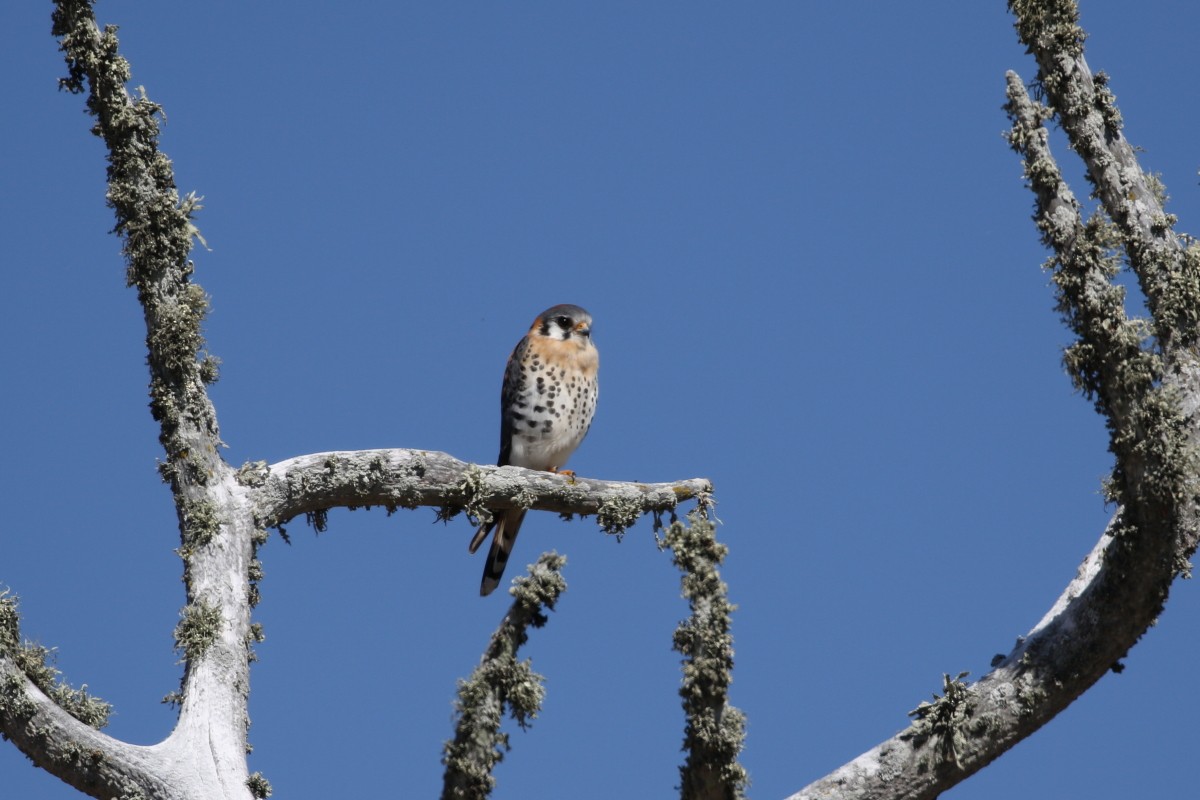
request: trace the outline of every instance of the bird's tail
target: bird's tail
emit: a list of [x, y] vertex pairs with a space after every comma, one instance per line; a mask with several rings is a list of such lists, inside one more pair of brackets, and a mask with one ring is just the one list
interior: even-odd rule
[[480, 590], [480, 596], [486, 596], [496, 589], [503, 574], [525, 514], [526, 509], [510, 509], [496, 512], [490, 522], [480, 527], [469, 546], [470, 553], [475, 553], [494, 528], [495, 533], [489, 553], [485, 562]]
[[474, 554], [496, 526], [502, 512], [496, 512], [488, 522], [480, 526], [469, 545], [469, 553]]

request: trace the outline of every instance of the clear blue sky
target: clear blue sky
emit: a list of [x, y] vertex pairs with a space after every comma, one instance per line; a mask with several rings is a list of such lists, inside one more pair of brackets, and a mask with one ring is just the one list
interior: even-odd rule
[[[198, 223], [212, 250], [196, 254], [197, 278], [214, 298], [208, 341], [225, 366], [213, 394], [232, 464], [332, 449], [415, 446], [489, 463], [498, 451], [498, 396], [505, 357], [536, 313], [557, 302], [589, 308], [602, 358], [600, 411], [572, 466], [585, 476], [651, 481], [707, 475], [716, 482], [735, 616], [735, 702], [750, 718], [745, 758], [756, 798], [782, 798], [895, 733], [946, 672], [979, 675], [1051, 606], [1108, 519], [1097, 489], [1110, 464], [1103, 426], [1059, 366], [1066, 334], [1056, 318], [1018, 159], [1001, 137], [1004, 69], [1034, 75], [1000, 0], [987, 3], [360, 3], [143, 3], [101, 2], [99, 19], [116, 24], [135, 79], [168, 113], [163, 142], [182, 188], [206, 196]], [[64, 67], [49, 34], [50, 3], [7, 3], [2, 12], [6, 82], [3, 359], [4, 524], [0, 537], [0, 583], [22, 595], [26, 634], [59, 649], [59, 667], [116, 706], [110, 733], [147, 744], [168, 733], [174, 713], [157, 701], [179, 684], [171, 633], [183, 601], [174, 514], [154, 467], [160, 452], [146, 400], [142, 322], [104, 203], [104, 159], [80, 99], [54, 90]], [[252, 672], [252, 762], [285, 798], [437, 794], [456, 678], [470, 673], [507, 599], [477, 597], [481, 558], [467, 556], [468, 522], [438, 525], [423, 511], [334, 513], [320, 538], [298, 522], [262, 550], [265, 641]], [[525, 652], [549, 682], [544, 712], [499, 768], [497, 797], [672, 797], [682, 732], [671, 629], [686, 612], [668, 556], [656, 552], [647, 520], [618, 544], [585, 522], [538, 514], [528, 520], [509, 571], [551, 547], [567, 554], [570, 591]], [[1178, 797], [1194, 793], [1198, 595], [1180, 582], [1159, 625], [1131, 652], [1124, 675], [1110, 675], [1060, 717], [947, 798]], [[1145, 167], [1162, 173], [1183, 231], [1199, 232], [1196, 4], [1086, 2], [1090, 64], [1107, 72]], [[2, 745], [0, 779], [7, 797], [76, 797]]]

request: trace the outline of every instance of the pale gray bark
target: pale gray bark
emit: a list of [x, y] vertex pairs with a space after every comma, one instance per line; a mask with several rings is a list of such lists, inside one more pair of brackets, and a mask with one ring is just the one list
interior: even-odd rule
[[120, 797], [141, 795], [166, 800], [181, 800], [188, 795], [175, 790], [177, 775], [172, 773], [170, 760], [163, 757], [166, 746], [140, 747], [114, 739], [76, 719], [36, 687], [15, 664], [8, 653], [0, 652], [0, 722], [3, 731], [32, 761], [81, 791], [96, 797]]
[[[1046, 615], [988, 675], [971, 685], [947, 678], [944, 696], [920, 708], [912, 726], [792, 796], [793, 800], [823, 798], [933, 798], [965, 779], [1050, 720], [1118, 663], [1158, 616], [1175, 577], [1188, 574], [1200, 527], [1200, 509], [1196, 501], [1200, 368], [1196, 359], [1197, 317], [1200, 313], [1200, 261], [1175, 232], [1153, 181], [1140, 170], [1133, 149], [1121, 133], [1121, 119], [1105, 80], [1094, 78], [1084, 59], [1077, 7], [1070, 0], [1010, 2], [1021, 38], [1040, 64], [1038, 79], [1049, 107], [1032, 102], [1016, 74], [1008, 73], [1008, 112], [1014, 123], [1009, 142], [1024, 158], [1026, 177], [1037, 200], [1037, 222], [1052, 259], [1061, 313], [1078, 338], [1063, 358], [1076, 384], [1108, 419], [1116, 467], [1107, 492], [1121, 505], [1076, 576]], [[1084, 163], [1104, 214], [1087, 222], [1053, 159], [1043, 121], [1055, 115]], [[1112, 253], [1115, 247], [1138, 277], [1153, 317], [1149, 320], [1126, 319], [1122, 290], [1111, 281], [1122, 260]], [[1147, 331], [1155, 333], [1152, 346], [1144, 344]]]
[[390, 509], [424, 506], [440, 507], [451, 513], [461, 510], [476, 514], [489, 509], [525, 508], [568, 514], [596, 515], [600, 527], [617, 533], [645, 513], [669, 513], [686, 500], [706, 501], [714, 489], [707, 479], [691, 479], [668, 483], [651, 484], [611, 481], [504, 466], [473, 465], [438, 451], [398, 449], [377, 450], [332, 452], [304, 455], [268, 466], [264, 463], [246, 465], [239, 473], [242, 482], [251, 486], [253, 507], [261, 526], [274, 527], [300, 515], [318, 513], [333, 507], [381, 506]]
[[[1200, 298], [1200, 258], [1175, 233], [1154, 182], [1140, 170], [1106, 83], [1087, 68], [1073, 1], [1012, 2], [1021, 37], [1036, 59], [1049, 110], [1030, 100], [1015, 74], [1007, 81], [1012, 143], [1024, 159], [1043, 238], [1052, 249], [1061, 310], [1078, 339], [1066, 359], [1075, 381], [1110, 422], [1116, 466], [1110, 490], [1119, 510], [1076, 576], [1048, 613], [989, 674], [970, 686], [947, 676], [943, 697], [916, 710], [913, 725], [793, 796], [797, 798], [932, 798], [966, 778], [1051, 719], [1123, 658], [1161, 611], [1172, 581], [1184, 571], [1198, 541], [1196, 408], [1200, 407], [1200, 367], [1195, 356]], [[124, 90], [130, 75], [111, 31], [100, 31], [85, 0], [58, 0], [54, 26], [71, 69], [65, 87], [89, 93], [88, 106], [109, 149], [111, 198], [129, 265], [128, 278], [145, 310], [152, 407], [166, 455], [163, 468], [179, 512], [187, 605], [176, 636], [185, 662], [178, 724], [165, 741], [146, 748], [119, 742], [77, 719], [35, 685], [18, 661], [13, 637], [0, 637], [0, 730], [37, 764], [95, 797], [247, 798], [265, 791], [246, 768], [248, 647], [253, 639], [255, 549], [266, 531], [304, 513], [320, 526], [328, 508], [382, 506], [389, 510], [423, 505], [473, 514], [514, 506], [595, 516], [604, 530], [620, 531], [643, 513], [670, 513], [684, 500], [706, 501], [713, 488], [702, 478], [669, 484], [620, 483], [463, 463], [443, 453], [397, 449], [314, 454], [235, 470], [221, 459], [217, 420], [205, 386], [216, 378], [216, 362], [204, 353], [200, 327], [208, 300], [191, 278], [192, 197], [179, 198], [168, 162], [157, 149], [157, 106]], [[1109, 221], [1085, 220], [1054, 164], [1042, 123], [1052, 111], [1082, 158]], [[1112, 278], [1114, 244], [1137, 275], [1153, 316], [1147, 323], [1126, 318]], [[1147, 329], [1155, 335], [1152, 348], [1141, 343]]]
[[[604, 531], [620, 532], [643, 513], [671, 513], [682, 500], [707, 498], [713, 489], [705, 479], [653, 485], [609, 482], [509, 468], [476, 467], [442, 453], [402, 450], [326, 453], [298, 457], [273, 466], [250, 464], [236, 471], [221, 458], [217, 418], [205, 386], [217, 378], [217, 361], [205, 352], [201, 326], [208, 304], [205, 293], [191, 278], [192, 214], [200, 207], [195, 196], [179, 197], [169, 161], [157, 148], [159, 108], [143, 95], [132, 98], [125, 88], [130, 68], [117, 51], [116, 29], [99, 30], [87, 0], [58, 0], [53, 28], [67, 60], [69, 74], [61, 86], [75, 93], [88, 92], [87, 104], [109, 153], [109, 197], [124, 244], [129, 285], [136, 288], [146, 322], [151, 405], [166, 456], [160, 471], [173, 492], [180, 525], [186, 601], [175, 637], [185, 662], [176, 727], [162, 743], [138, 748], [100, 733], [42, 691], [28, 671], [35, 662], [21, 643], [13, 598], [0, 599], [0, 731], [39, 766], [93, 797], [240, 799], [266, 795], [270, 785], [246, 769], [250, 647], [258, 634], [250, 620], [260, 568], [254, 554], [269, 528], [304, 513], [319, 523], [329, 508], [377, 505], [388, 508], [434, 506], [447, 518], [461, 509], [476, 515], [516, 505], [568, 514], [593, 514]], [[101, 713], [90, 721], [101, 727]]]

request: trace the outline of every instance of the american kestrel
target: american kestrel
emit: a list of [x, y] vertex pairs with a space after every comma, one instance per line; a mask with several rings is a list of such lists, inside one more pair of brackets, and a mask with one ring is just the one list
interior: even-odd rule
[[[555, 305], [536, 317], [527, 334], [519, 341], [508, 360], [501, 395], [501, 430], [498, 466], [512, 465], [537, 470], [556, 471], [563, 466], [587, 434], [595, 411], [598, 394], [598, 352], [591, 338], [591, 315], [576, 305]], [[492, 520], [479, 528], [468, 548], [473, 554], [494, 529], [495, 535], [484, 568], [480, 594], [485, 597], [497, 588], [527, 510], [518, 508], [495, 511]]]

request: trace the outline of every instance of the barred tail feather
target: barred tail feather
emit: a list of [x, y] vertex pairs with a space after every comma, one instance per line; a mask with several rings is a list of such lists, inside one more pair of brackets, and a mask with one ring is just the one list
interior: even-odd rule
[[469, 545], [469, 553], [474, 554], [496, 526], [499, 516], [498, 514], [493, 514], [492, 519], [488, 522], [480, 526]]
[[[519, 530], [526, 512], [524, 509], [513, 509], [495, 513], [494, 519], [495, 535], [484, 568], [480, 591], [480, 596], [487, 596], [498, 586], [505, 569]], [[472, 553], [486, 537], [485, 527], [492, 527], [490, 522], [488, 526], [481, 527], [472, 543]]]

